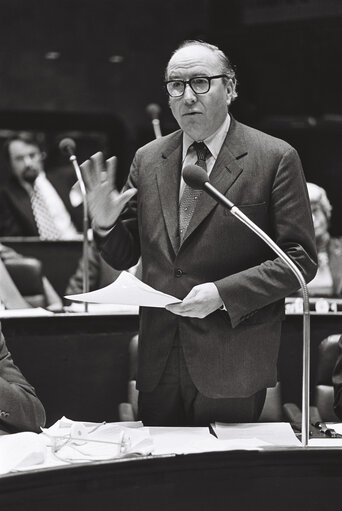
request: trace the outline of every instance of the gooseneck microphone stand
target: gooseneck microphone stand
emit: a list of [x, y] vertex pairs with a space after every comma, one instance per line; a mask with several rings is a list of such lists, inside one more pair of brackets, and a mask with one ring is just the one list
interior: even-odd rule
[[[64, 138], [59, 144], [60, 150], [67, 155], [75, 171], [81, 192], [83, 204], [83, 249], [82, 253], [83, 271], [82, 281], [83, 285], [83, 293], [87, 293], [89, 290], [89, 254], [88, 231], [89, 226], [88, 223], [88, 207], [86, 190], [80, 167], [79, 167], [75, 153], [76, 143], [70, 138]], [[88, 312], [88, 302], [84, 303], [85, 312]]]
[[184, 167], [183, 174], [184, 181], [191, 187], [195, 189], [202, 189], [205, 191], [218, 202], [226, 208], [230, 210], [231, 214], [243, 223], [263, 240], [279, 257], [291, 270], [296, 277], [301, 287], [303, 298], [303, 362], [302, 385], [302, 411], [301, 442], [303, 447], [308, 446], [309, 430], [309, 415], [310, 373], [310, 314], [308, 290], [305, 280], [301, 272], [288, 255], [260, 228], [251, 220], [237, 207], [214, 187], [210, 183], [206, 171], [196, 165], [189, 165]]

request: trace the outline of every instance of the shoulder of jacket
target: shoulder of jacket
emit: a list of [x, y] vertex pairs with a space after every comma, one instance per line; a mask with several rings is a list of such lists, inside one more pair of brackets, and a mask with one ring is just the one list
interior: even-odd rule
[[162, 137], [153, 140], [141, 147], [137, 151], [137, 153], [142, 154], [146, 152], [150, 153], [151, 152], [159, 152], [164, 150], [174, 143], [180, 138], [182, 134], [182, 130], [180, 129], [176, 131]]
[[237, 128], [243, 131], [245, 138], [255, 142], [259, 144], [261, 143], [267, 147], [272, 147], [277, 149], [284, 153], [291, 150], [296, 151], [296, 149], [283, 139], [276, 137], [261, 130], [247, 125], [234, 120]]

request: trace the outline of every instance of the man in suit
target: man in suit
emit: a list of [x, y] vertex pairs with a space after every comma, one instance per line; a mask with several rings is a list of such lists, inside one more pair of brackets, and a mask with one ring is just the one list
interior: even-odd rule
[[181, 178], [184, 165], [196, 163], [206, 169], [213, 185], [274, 239], [302, 271], [306, 280], [312, 279], [316, 270], [315, 239], [306, 185], [298, 155], [288, 144], [237, 122], [229, 112], [230, 103], [237, 96], [235, 73], [227, 57], [217, 47], [197, 41], [187, 41], [172, 55], [166, 70], [166, 86], [171, 110], [181, 129], [146, 145], [137, 151], [128, 180], [121, 194], [112, 188], [116, 159], [107, 160], [107, 181], [103, 176], [104, 162], [99, 152], [81, 166], [88, 188], [90, 208], [102, 255], [107, 262], [119, 270], [134, 265], [141, 254], [143, 281], [157, 289], [175, 296], [183, 301], [163, 308], [141, 308], [137, 380], [140, 418], [148, 425], [206, 425], [213, 421], [234, 422], [252, 422], [258, 419], [264, 403], [266, 388], [276, 384], [276, 368], [282, 320], [284, 316], [284, 297], [300, 287], [291, 270], [254, 234], [204, 192], [191, 194]]
[[0, 192], [0, 236], [38, 236], [42, 239], [72, 239], [78, 237], [78, 233], [82, 228], [82, 208], [73, 208], [70, 202], [69, 195], [70, 190], [75, 180], [73, 176], [60, 172], [45, 174], [44, 167], [45, 154], [38, 139], [34, 134], [27, 132], [19, 132], [10, 136], [5, 143], [5, 155], [11, 168], [12, 174], [10, 181]]
[[15, 365], [6, 345], [4, 337], [1, 331], [1, 323], [0, 325], [0, 434], [11, 433], [22, 431], [31, 431], [40, 432], [40, 427], [45, 426], [45, 411], [42, 404], [38, 398], [34, 388], [28, 382], [22, 374], [19, 368]]

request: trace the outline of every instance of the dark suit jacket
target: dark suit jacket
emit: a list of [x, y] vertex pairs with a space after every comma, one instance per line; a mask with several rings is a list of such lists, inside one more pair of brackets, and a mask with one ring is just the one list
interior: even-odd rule
[[[8, 185], [0, 190], [0, 236], [39, 236], [38, 230], [34, 218], [29, 195], [14, 177], [9, 181]], [[69, 194], [70, 190], [76, 179], [74, 175], [66, 168], [62, 168], [48, 173], [47, 172], [46, 176], [54, 187], [61, 198], [77, 230], [82, 233], [82, 205], [74, 209], [70, 203]]]
[[[177, 132], [154, 141], [137, 151], [126, 186], [137, 186], [138, 194], [131, 201], [114, 228], [102, 243], [102, 256], [117, 269], [127, 268], [136, 262], [141, 251], [142, 261], [143, 281], [159, 290], [183, 299], [194, 285], [214, 281], [229, 312], [218, 310], [203, 319], [180, 317], [162, 309], [144, 307], [141, 312], [137, 385], [140, 390], [151, 391], [158, 383], [172, 345], [177, 338], [181, 343], [192, 380], [200, 392], [209, 397], [243, 397], [275, 384], [281, 324], [284, 314], [284, 298], [299, 287], [298, 282], [286, 265], [254, 234], [204, 192], [200, 196], [183, 243], [178, 252], [178, 202], [182, 147], [182, 131]], [[210, 176], [212, 184], [273, 238], [301, 269], [307, 281], [312, 279], [316, 271], [316, 256], [314, 232], [306, 186], [299, 158], [295, 150], [286, 143], [232, 120], [229, 132]]]
[[14, 364], [11, 355], [8, 351], [4, 338], [1, 332], [1, 324], [0, 326], [0, 431], [10, 432], [25, 431], [33, 431], [40, 432], [40, 427], [45, 426], [45, 411], [35, 392], [34, 388], [29, 384], [20, 371]]

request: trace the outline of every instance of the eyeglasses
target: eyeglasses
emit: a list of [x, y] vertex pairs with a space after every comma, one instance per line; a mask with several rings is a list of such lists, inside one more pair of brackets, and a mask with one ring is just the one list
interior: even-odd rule
[[192, 91], [198, 94], [204, 94], [210, 91], [211, 84], [211, 80], [219, 78], [228, 78], [227, 75], [222, 74], [209, 77], [203, 76], [198, 77], [194, 77], [187, 81], [183, 80], [170, 80], [165, 82], [164, 84], [168, 93], [170, 97], [180, 97], [184, 94], [187, 83], [191, 87]]

